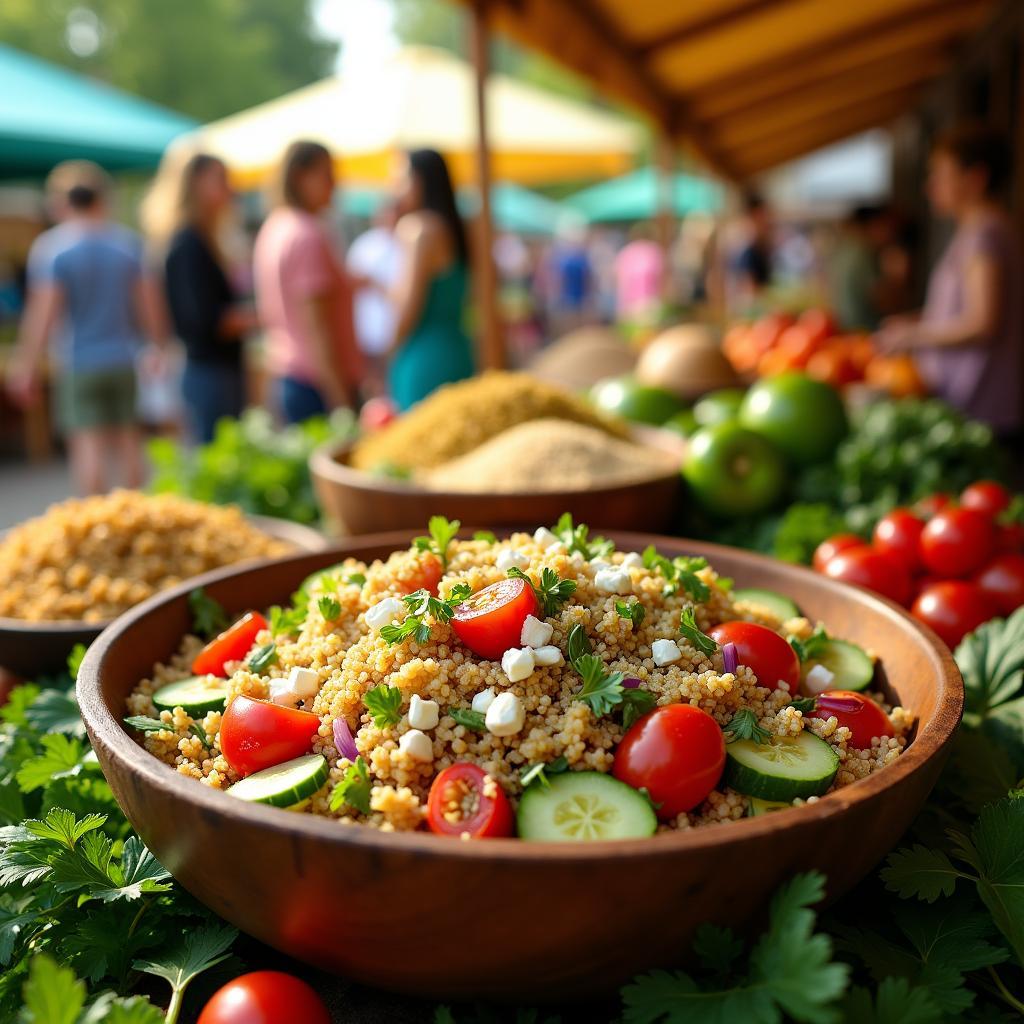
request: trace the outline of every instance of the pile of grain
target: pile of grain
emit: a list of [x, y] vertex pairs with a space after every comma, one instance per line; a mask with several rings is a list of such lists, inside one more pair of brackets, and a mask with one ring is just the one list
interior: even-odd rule
[[585, 424], [612, 436], [627, 437], [626, 425], [602, 416], [574, 395], [523, 374], [503, 372], [490, 372], [478, 377], [441, 388], [387, 427], [360, 440], [352, 451], [351, 464], [357, 468], [372, 471], [385, 467], [413, 470], [436, 467], [475, 449], [496, 435], [514, 425], [541, 418], [551, 418]]
[[415, 477], [418, 483], [436, 490], [494, 493], [513, 493], [529, 491], [579, 490], [628, 484], [674, 472], [678, 467], [674, 459], [662, 452], [648, 450], [610, 436], [593, 427], [557, 419], [545, 418], [517, 425], [502, 432], [472, 451], [432, 469], [420, 471]]

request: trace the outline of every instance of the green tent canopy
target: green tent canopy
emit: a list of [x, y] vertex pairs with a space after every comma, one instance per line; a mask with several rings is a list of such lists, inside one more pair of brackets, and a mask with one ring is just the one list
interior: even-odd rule
[[[654, 168], [646, 167], [635, 172], [591, 187], [570, 196], [564, 200], [566, 206], [576, 211], [590, 222], [632, 221], [650, 219], [656, 216], [660, 209], [658, 177]], [[721, 210], [723, 202], [723, 190], [714, 181], [680, 173], [673, 176], [671, 183], [671, 212], [678, 217], [693, 213], [714, 213]]]
[[9, 179], [44, 175], [58, 162], [68, 159], [90, 159], [111, 170], [155, 168], [167, 144], [178, 135], [197, 126], [195, 122], [179, 114], [86, 77], [0, 44], [0, 176]]

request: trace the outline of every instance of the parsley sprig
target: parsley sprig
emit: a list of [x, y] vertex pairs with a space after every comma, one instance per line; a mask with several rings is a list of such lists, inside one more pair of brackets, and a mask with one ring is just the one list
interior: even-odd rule
[[371, 812], [370, 802], [372, 785], [369, 776], [368, 767], [364, 758], [360, 754], [354, 763], [348, 765], [342, 778], [332, 790], [329, 801], [329, 806], [332, 811], [339, 811], [343, 806], [348, 806], [365, 815]]
[[706, 602], [710, 596], [710, 587], [695, 574], [708, 566], [706, 558], [678, 556], [671, 560], [660, 554], [652, 544], [646, 548], [642, 554], [644, 567], [662, 574], [666, 581], [663, 590], [664, 596], [672, 596], [682, 590], [695, 602]]
[[620, 618], [627, 619], [631, 622], [634, 630], [638, 628], [644, 620], [646, 614], [646, 610], [644, 606], [637, 598], [629, 602], [623, 601], [615, 601], [615, 607], [616, 611]]
[[571, 513], [563, 513], [556, 525], [552, 528], [552, 532], [566, 548], [569, 553], [578, 552], [588, 561], [606, 557], [614, 551], [614, 543], [610, 540], [600, 536], [589, 538], [589, 527], [583, 524], [575, 525]]
[[568, 762], [564, 755], [561, 755], [550, 762], [540, 762], [526, 766], [520, 773], [521, 786], [525, 789], [532, 784], [537, 784], [543, 787], [550, 787], [549, 775], [561, 774], [569, 770]]
[[787, 639], [801, 662], [814, 658], [819, 654], [830, 638], [823, 625], [818, 624], [810, 636], [803, 640], [791, 634]]
[[333, 597], [329, 596], [323, 596], [318, 599], [318, 608], [325, 622], [330, 622], [334, 621], [340, 616], [341, 610], [341, 606], [339, 601]]
[[202, 637], [208, 638], [226, 628], [228, 624], [227, 616], [223, 607], [220, 603], [208, 595], [203, 588], [199, 587], [191, 591], [188, 596], [188, 605], [193, 621], [192, 626], [193, 632]]
[[408, 609], [407, 617], [399, 624], [392, 623], [384, 626], [380, 631], [381, 638], [390, 645], [397, 644], [410, 637], [414, 637], [418, 643], [423, 644], [429, 640], [430, 628], [427, 618], [443, 623], [450, 622], [458, 605], [472, 594], [472, 589], [467, 583], [454, 585], [445, 599], [436, 597], [423, 588], [401, 598]]
[[556, 614], [564, 603], [570, 598], [577, 588], [576, 580], [560, 579], [555, 571], [546, 567], [542, 570], [540, 585], [535, 584], [525, 572], [517, 567], [508, 569], [507, 576], [522, 579], [530, 585], [543, 611], [544, 617], [549, 617]]
[[583, 685], [575, 694], [575, 699], [585, 703], [596, 716], [608, 715], [615, 707], [623, 703], [623, 686], [624, 674], [620, 672], [608, 672], [599, 656], [588, 654], [580, 657], [574, 662], [574, 666], [583, 679]]
[[681, 611], [679, 631], [681, 635], [696, 649], [707, 655], [713, 655], [718, 649], [719, 645], [715, 640], [700, 630], [696, 622], [694, 609], [691, 605]]
[[389, 725], [397, 724], [401, 719], [400, 709], [402, 702], [401, 690], [397, 687], [380, 684], [369, 689], [364, 696], [364, 704], [370, 713], [377, 728], [382, 729]]
[[308, 608], [308, 598], [301, 592], [297, 592], [293, 597], [293, 605], [287, 608], [277, 605], [272, 606], [269, 610], [269, 627], [272, 637], [285, 636], [294, 636], [298, 634], [305, 622]]
[[434, 515], [430, 518], [428, 526], [429, 536], [419, 536], [414, 539], [413, 544], [416, 550], [434, 553], [439, 558], [445, 571], [448, 567], [448, 554], [449, 546], [461, 527], [460, 520], [449, 520], [443, 516]]
[[651, 691], [638, 687], [633, 688], [624, 688], [622, 696], [622, 724], [624, 730], [628, 730], [635, 721], [654, 708], [657, 704], [657, 697]]
[[567, 652], [569, 663], [575, 666], [581, 657], [592, 653], [592, 645], [583, 626], [577, 623], [570, 628], [567, 640]]
[[727, 742], [732, 742], [738, 740], [749, 740], [759, 744], [765, 744], [771, 741], [771, 733], [759, 725], [757, 715], [748, 708], [740, 708], [727, 726], [723, 728], [723, 734]]

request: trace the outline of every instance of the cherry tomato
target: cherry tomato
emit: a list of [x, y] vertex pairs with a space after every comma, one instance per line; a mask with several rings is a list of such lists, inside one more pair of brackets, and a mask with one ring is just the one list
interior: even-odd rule
[[836, 555], [842, 551], [856, 547], [866, 546], [863, 538], [851, 533], [841, 533], [832, 536], [821, 542], [815, 550], [813, 557], [813, 567], [819, 572], [823, 572], [826, 564]]
[[736, 646], [738, 663], [752, 668], [760, 686], [778, 690], [780, 681], [787, 683], [791, 693], [796, 693], [800, 679], [800, 665], [798, 657], [790, 644], [776, 632], [763, 625], [740, 621], [732, 621], [718, 625], [711, 630], [709, 635], [721, 645], [732, 643]]
[[[431, 786], [428, 799], [427, 822], [431, 831], [440, 835], [459, 837], [466, 833], [475, 838], [512, 836], [514, 832], [514, 816], [509, 800], [499, 784], [495, 782], [495, 793], [487, 796], [484, 791], [486, 773], [478, 765], [464, 762], [446, 767], [436, 776]], [[454, 821], [447, 815], [454, 815]]]
[[971, 484], [961, 493], [960, 502], [964, 507], [976, 509], [987, 513], [994, 518], [1011, 504], [1012, 496], [1001, 484], [991, 480], [981, 480]]
[[997, 527], [997, 549], [1002, 552], [1011, 553], [1024, 553], [1024, 522], [1011, 522]]
[[1024, 603], [1024, 555], [1011, 553], [998, 555], [974, 576], [974, 581], [988, 596], [1001, 615], [1008, 616]]
[[717, 722], [703, 710], [687, 703], [655, 708], [631, 726], [616, 750], [613, 768], [615, 777], [637, 789], [646, 789], [655, 804], [660, 804], [656, 814], [667, 821], [699, 805], [717, 785], [724, 767], [726, 754], [723, 733]]
[[947, 577], [967, 576], [983, 566], [995, 549], [995, 525], [987, 513], [972, 508], [952, 507], [938, 512], [926, 525], [921, 536], [921, 557], [926, 568], [935, 574]]
[[290, 1021], [300, 1021], [304, 1024], [332, 1024], [326, 1007], [315, 991], [305, 982], [289, 974], [276, 971], [258, 971], [242, 975], [227, 983], [214, 994], [201, 1011], [197, 1024], [283, 1024]]
[[508, 649], [520, 647], [522, 626], [528, 615], [540, 616], [540, 609], [533, 589], [527, 581], [517, 576], [504, 579], [481, 590], [456, 607], [451, 623], [454, 632], [467, 647], [479, 656], [488, 660], [499, 660]]
[[894, 729], [887, 715], [877, 703], [860, 693], [846, 690], [831, 690], [817, 696], [815, 711], [805, 713], [805, 717], [826, 720], [830, 717], [836, 717], [840, 727], [847, 727], [851, 733], [849, 744], [856, 749], [869, 749], [873, 737], [890, 737], [894, 735]]
[[320, 717], [309, 712], [239, 695], [227, 707], [223, 715], [220, 732], [221, 749], [230, 766], [242, 776], [276, 765], [307, 753], [320, 726]]
[[258, 633], [268, 628], [267, 620], [258, 612], [253, 611], [245, 615], [213, 639], [201, 650], [192, 663], [192, 672], [196, 675], [212, 674], [219, 676], [226, 676], [225, 664], [229, 662], [242, 660], [251, 648]]
[[928, 520], [951, 503], [951, 497], [947, 494], [943, 492], [938, 492], [921, 499], [915, 503], [913, 510], [919, 517]]
[[903, 605], [908, 601], [911, 590], [910, 574], [903, 563], [889, 554], [871, 547], [862, 547], [844, 550], [827, 563], [824, 573], [831, 578], [869, 588]]
[[976, 584], [960, 580], [948, 580], [936, 583], [924, 590], [915, 601], [912, 608], [912, 614], [931, 628], [952, 650], [965, 635], [984, 622], [998, 614], [998, 608], [986, 592]]
[[880, 519], [876, 525], [873, 536], [874, 547], [899, 560], [912, 572], [920, 565], [920, 553], [919, 540], [925, 524], [908, 509], [896, 508]]

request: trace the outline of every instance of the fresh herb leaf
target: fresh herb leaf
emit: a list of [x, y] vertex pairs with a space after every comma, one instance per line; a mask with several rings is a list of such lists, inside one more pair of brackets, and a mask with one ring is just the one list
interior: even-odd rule
[[252, 655], [247, 663], [247, 667], [253, 672], [261, 675], [266, 673], [272, 666], [278, 662], [278, 651], [275, 643], [272, 641], [257, 649]]
[[[192, 618], [192, 628], [194, 633], [204, 638], [209, 638], [226, 628], [228, 624], [227, 616], [222, 605], [206, 593], [204, 589], [200, 587], [191, 591], [188, 597], [188, 604]], [[72, 673], [73, 678], [78, 673]]]
[[560, 579], [552, 569], [545, 567], [542, 571], [540, 584], [536, 585], [526, 573], [517, 567], [508, 569], [507, 576], [522, 579], [530, 585], [543, 611], [543, 617], [550, 617], [556, 614], [564, 603], [570, 598], [577, 588], [576, 580]]
[[706, 602], [710, 596], [710, 588], [695, 574], [708, 566], [706, 558], [678, 556], [671, 560], [662, 555], [652, 546], [648, 546], [642, 554], [644, 566], [650, 570], [660, 573], [667, 580], [663, 589], [664, 596], [673, 596], [682, 589], [695, 602]]
[[335, 598], [328, 596], [323, 596], [318, 599], [318, 608], [325, 622], [332, 622], [340, 616], [341, 610], [341, 605]]
[[589, 539], [589, 527], [583, 524], [574, 527], [572, 514], [564, 513], [559, 519], [557, 524], [552, 528], [552, 532], [566, 548], [569, 553], [578, 552], [588, 561], [606, 557], [614, 551], [614, 543], [600, 536]]
[[574, 667], [583, 679], [583, 685], [574, 695], [575, 699], [586, 704], [597, 717], [610, 713], [614, 707], [622, 703], [624, 690], [622, 683], [624, 676], [621, 672], [607, 672], [601, 659], [595, 655], [590, 654], [580, 656], [574, 663]]
[[1024, 607], [1018, 609], [1005, 620], [994, 619], [982, 625], [963, 639], [955, 651], [955, 658], [963, 676], [966, 696], [965, 720], [969, 723], [977, 723], [989, 717], [995, 709], [1024, 694]]
[[77, 978], [73, 971], [59, 965], [47, 955], [38, 955], [32, 959], [27, 980], [23, 989], [24, 1009], [21, 1019], [28, 1024], [77, 1024], [86, 1001], [87, 993], [85, 984]]
[[912, 847], [899, 849], [889, 856], [880, 874], [888, 889], [897, 893], [902, 899], [915, 898], [931, 903], [943, 896], [952, 896], [958, 879], [973, 877], [955, 868], [947, 855], [940, 850], [931, 849], [915, 843]]
[[717, 576], [715, 583], [719, 589], [727, 593], [733, 589], [735, 581], [732, 577]]
[[415, 637], [418, 643], [425, 644], [430, 638], [430, 627], [426, 620], [428, 616], [441, 623], [450, 622], [458, 605], [472, 594], [472, 589], [469, 585], [460, 583], [452, 587], [446, 598], [435, 598], [428, 590], [421, 589], [407, 595], [402, 599], [408, 609], [406, 617], [401, 624], [391, 623], [381, 628], [380, 635], [389, 645], [397, 644], [410, 637]]
[[355, 761], [347, 767], [342, 778], [332, 790], [329, 804], [331, 811], [338, 811], [344, 806], [348, 806], [365, 815], [369, 815], [371, 811], [370, 801], [372, 787], [365, 759], [360, 754]]
[[927, 988], [913, 986], [906, 978], [889, 976], [881, 980], [874, 994], [867, 988], [853, 987], [844, 1003], [845, 1019], [863, 1024], [942, 1024], [946, 1017], [933, 1000]]
[[63, 732], [85, 738], [85, 729], [74, 689], [67, 691], [55, 688], [47, 688], [38, 694], [25, 709], [24, 722], [40, 733]]
[[125, 725], [136, 730], [144, 732], [155, 732], [165, 730], [173, 731], [173, 726], [159, 719], [146, 716], [138, 716], [128, 716], [123, 720]]
[[485, 717], [483, 713], [471, 709], [459, 708], [450, 708], [447, 713], [458, 724], [469, 729], [482, 732], [486, 730]]
[[634, 630], [638, 628], [644, 620], [646, 614], [646, 610], [643, 604], [639, 600], [635, 599], [631, 602], [619, 601], [615, 601], [615, 609], [620, 618], [627, 619], [631, 622]]
[[818, 656], [830, 638], [828, 633], [822, 625], [818, 624], [810, 636], [803, 640], [791, 634], [787, 639], [802, 663]]
[[787, 706], [799, 711], [804, 714], [808, 714], [812, 712], [816, 709], [816, 698], [812, 697], [798, 698], [790, 702]]
[[748, 708], [740, 708], [730, 722], [722, 731], [727, 743], [739, 740], [750, 740], [759, 744], [765, 744], [771, 741], [771, 733], [759, 725], [756, 714]]
[[397, 687], [380, 684], [366, 691], [364, 699], [365, 705], [370, 713], [377, 728], [381, 729], [389, 725], [397, 724], [401, 719], [400, 709], [402, 702], [401, 690]]
[[277, 605], [272, 606], [269, 611], [269, 626], [272, 637], [297, 635], [301, 629], [305, 621], [307, 613], [307, 608], [305, 604], [301, 603], [287, 609]]
[[696, 649], [707, 655], [712, 655], [718, 650], [719, 646], [715, 640], [700, 630], [696, 622], [694, 608], [688, 605], [680, 614], [680, 625], [679, 630], [682, 636]]
[[459, 520], [448, 521], [445, 517], [435, 515], [430, 518], [428, 528], [429, 536], [416, 537], [413, 542], [414, 547], [420, 551], [427, 551], [436, 555], [440, 559], [444, 570], [448, 569], [448, 548], [462, 525]]
[[636, 688], [624, 688], [622, 695], [622, 708], [623, 718], [622, 723], [624, 730], [628, 730], [635, 721], [654, 708], [657, 704], [657, 697], [650, 691], [638, 687]]
[[76, 681], [84, 658], [87, 650], [86, 644], [80, 643], [76, 643], [69, 654], [67, 660], [67, 668], [72, 681]]
[[473, 537], [474, 540], [486, 542], [490, 544], [495, 544], [497, 541], [497, 537], [492, 531], [486, 530], [482, 530], [474, 532]]
[[79, 740], [60, 733], [43, 736], [41, 740], [42, 753], [23, 762], [16, 775], [17, 781], [22, 793], [29, 793], [46, 785], [54, 779], [75, 775], [82, 771], [86, 750]]
[[563, 754], [549, 763], [541, 762], [526, 766], [520, 773], [520, 782], [524, 789], [533, 783], [546, 787], [550, 786], [547, 775], [560, 774], [568, 770], [568, 763]]
[[568, 633], [567, 646], [568, 660], [574, 667], [581, 657], [592, 653], [592, 646], [584, 628], [581, 624], [574, 624]]
[[348, 574], [345, 578], [345, 582], [350, 585], [361, 587], [365, 585], [367, 577], [362, 572], [355, 572]]

